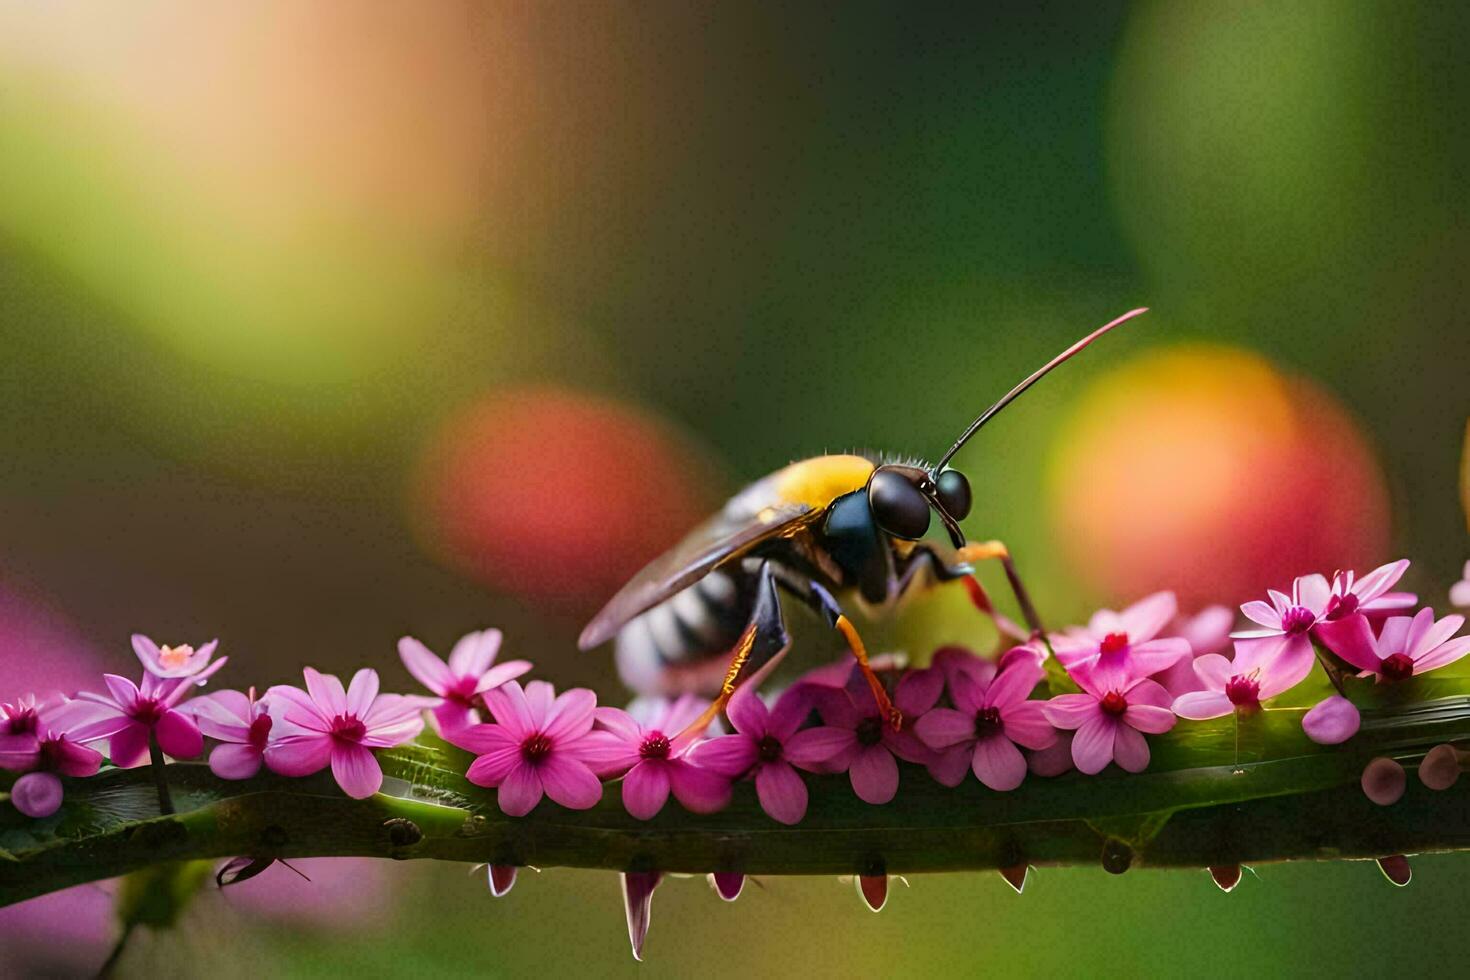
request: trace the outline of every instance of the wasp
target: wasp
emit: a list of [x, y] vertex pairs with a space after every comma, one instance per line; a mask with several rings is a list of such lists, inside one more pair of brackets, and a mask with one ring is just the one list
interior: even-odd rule
[[[974, 562], [999, 558], [1032, 638], [1045, 634], [1007, 546], [998, 541], [968, 544], [959, 524], [972, 512], [973, 492], [967, 477], [947, 464], [977, 431], [1036, 382], [1104, 334], [1146, 311], [1137, 308], [1098, 328], [1034, 372], [977, 417], [932, 467], [851, 455], [826, 455], [795, 462], [751, 484], [628, 582], [586, 626], [578, 644], [585, 651], [616, 637], [616, 659], [623, 682], [638, 693], [672, 695], [687, 692], [716, 695], [703, 724], [722, 709], [744, 676], [784, 653], [790, 644], [782, 606], [783, 595], [809, 607], [844, 638], [886, 719], [896, 728], [902, 720], [873, 669], [863, 643], [843, 603], [872, 616], [885, 614], [916, 585], [964, 580], [979, 606], [1001, 621], [972, 577]], [[954, 548], [948, 554], [924, 539], [936, 515]]]

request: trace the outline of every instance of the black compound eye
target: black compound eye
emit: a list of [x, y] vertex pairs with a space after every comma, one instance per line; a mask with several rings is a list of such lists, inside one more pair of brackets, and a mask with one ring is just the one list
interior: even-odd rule
[[879, 469], [870, 478], [868, 489], [869, 505], [877, 525], [885, 532], [899, 538], [917, 540], [927, 532], [931, 516], [929, 502], [916, 486], [902, 474], [891, 470]]
[[937, 480], [937, 496], [944, 511], [956, 520], [963, 520], [969, 513], [972, 506], [972, 493], [968, 479], [959, 471], [948, 469], [940, 473]]

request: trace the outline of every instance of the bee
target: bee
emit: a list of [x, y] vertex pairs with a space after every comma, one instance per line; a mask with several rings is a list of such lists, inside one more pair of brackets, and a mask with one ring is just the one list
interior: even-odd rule
[[[585, 627], [578, 646], [587, 651], [616, 637], [616, 658], [621, 679], [635, 692], [671, 696], [689, 691], [716, 696], [702, 723], [719, 713], [744, 677], [785, 652], [790, 644], [782, 604], [784, 595], [815, 611], [829, 627], [841, 633], [885, 717], [896, 729], [902, 721], [875, 672], [843, 603], [880, 616], [918, 584], [966, 581], [977, 604], [1001, 621], [972, 577], [974, 562], [999, 558], [1032, 638], [1043, 635], [1043, 628], [1008, 550], [1000, 541], [968, 544], [959, 524], [972, 510], [973, 492], [967, 477], [947, 464], [978, 430], [1045, 375], [1112, 329], [1146, 311], [1136, 308], [1096, 330], [1039, 368], [976, 418], [932, 467], [851, 455], [826, 455], [795, 462], [751, 484], [628, 582]], [[924, 540], [936, 515], [954, 548], [948, 553]]]

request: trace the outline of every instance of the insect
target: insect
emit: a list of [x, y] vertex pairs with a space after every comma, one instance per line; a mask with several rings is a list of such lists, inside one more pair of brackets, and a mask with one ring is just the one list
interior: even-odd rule
[[[989, 606], [972, 577], [974, 562], [999, 558], [1032, 636], [1042, 635], [1042, 626], [1006, 547], [998, 540], [968, 545], [959, 523], [971, 513], [973, 497], [968, 478], [948, 465], [953, 456], [986, 423], [1042, 377], [1107, 332], [1146, 311], [1137, 308], [1083, 338], [1021, 382], [975, 419], [933, 467], [879, 461], [856, 455], [826, 455], [795, 462], [750, 485], [627, 583], [586, 626], [578, 644], [585, 651], [616, 637], [616, 657], [622, 680], [639, 693], [672, 695], [688, 691], [717, 695], [703, 723], [721, 710], [744, 676], [784, 652], [790, 643], [782, 607], [783, 595], [811, 608], [844, 637], [885, 717], [897, 728], [902, 719], [873, 670], [859, 634], [844, 610], [843, 601], [880, 615], [918, 583], [966, 580], [983, 609]], [[924, 539], [936, 514], [955, 550], [947, 555]]]

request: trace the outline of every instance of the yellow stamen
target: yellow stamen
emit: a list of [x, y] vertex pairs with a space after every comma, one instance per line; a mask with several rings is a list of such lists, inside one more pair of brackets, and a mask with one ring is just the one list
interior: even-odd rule
[[192, 646], [185, 644], [177, 647], [165, 646], [160, 647], [159, 658], [160, 665], [166, 669], [177, 669], [185, 666], [195, 653]]

